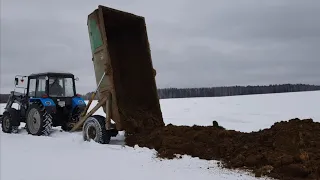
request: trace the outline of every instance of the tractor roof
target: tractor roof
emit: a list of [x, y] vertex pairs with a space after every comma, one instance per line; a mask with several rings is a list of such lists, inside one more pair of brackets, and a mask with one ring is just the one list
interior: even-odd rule
[[73, 77], [75, 76], [71, 73], [63, 72], [43, 72], [41, 73], [34, 73], [29, 75], [29, 77], [44, 76], [58, 76], [69, 77]]

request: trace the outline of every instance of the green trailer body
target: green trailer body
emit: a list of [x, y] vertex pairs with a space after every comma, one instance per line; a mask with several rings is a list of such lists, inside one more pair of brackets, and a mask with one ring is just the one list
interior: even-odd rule
[[124, 130], [132, 133], [143, 130], [155, 128], [160, 126], [164, 126], [162, 114], [159, 101], [155, 79], [156, 74], [152, 64], [151, 53], [147, 33], [146, 25], [144, 17], [100, 5], [96, 10], [89, 14], [87, 23], [92, 54], [92, 60], [95, 73], [96, 83], [98, 85], [103, 75], [106, 74], [98, 87], [98, 99], [100, 101], [107, 97], [109, 98], [111, 105], [109, 115], [105, 105], [102, 105], [104, 111], [115, 123], [117, 130]]

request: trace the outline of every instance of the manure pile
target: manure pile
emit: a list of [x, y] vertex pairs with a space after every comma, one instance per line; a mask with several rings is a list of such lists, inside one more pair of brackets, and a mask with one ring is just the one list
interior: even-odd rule
[[252, 170], [257, 177], [265, 175], [277, 179], [320, 179], [320, 123], [315, 122], [311, 119], [290, 119], [292, 120], [277, 122], [269, 128], [255, 132], [247, 133], [231, 130], [227, 130], [218, 126], [175, 126], [170, 124], [164, 127], [160, 127], [151, 131], [147, 131], [129, 135], [126, 135], [126, 144], [130, 146], [138, 145], [141, 147], [148, 147], [157, 151], [159, 157], [172, 159], [178, 154], [182, 155], [185, 154], [202, 159], [211, 160], [220, 160], [225, 168], [239, 168]]

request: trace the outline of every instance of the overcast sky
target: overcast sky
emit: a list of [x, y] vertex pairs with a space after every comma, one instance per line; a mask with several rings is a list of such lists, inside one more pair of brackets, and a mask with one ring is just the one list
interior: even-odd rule
[[94, 90], [96, 86], [93, 69], [87, 25], [87, 15], [97, 8], [99, 4], [144, 16], [146, 20], [154, 67], [157, 71], [156, 79], [158, 88], [171, 87], [194, 87], [232, 85], [256, 85], [280, 83], [299, 83], [320, 84], [320, 0], [268, 0], [264, 1], [250, 0], [203, 0], [198, 2], [189, 0], [92, 0], [1, 0], [1, 93], [7, 93], [13, 89], [13, 79], [16, 74], [28, 75], [34, 72], [51, 71], [68, 71], [73, 73], [81, 79], [77, 83], [78, 92], [83, 93]]

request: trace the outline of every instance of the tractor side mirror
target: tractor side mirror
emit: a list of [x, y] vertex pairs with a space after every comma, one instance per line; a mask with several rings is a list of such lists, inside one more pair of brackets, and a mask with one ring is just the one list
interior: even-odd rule
[[15, 85], [17, 86], [19, 82], [19, 79], [17, 78], [15, 78]]
[[79, 78], [77, 77], [76, 76], [75, 81], [79, 81]]

